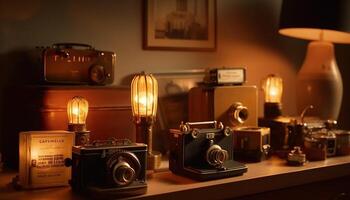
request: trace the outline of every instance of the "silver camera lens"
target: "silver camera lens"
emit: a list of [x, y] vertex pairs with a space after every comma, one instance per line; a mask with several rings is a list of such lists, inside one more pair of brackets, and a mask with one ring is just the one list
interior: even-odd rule
[[122, 161], [115, 165], [114, 169], [113, 170], [113, 178], [114, 182], [118, 185], [123, 186], [130, 184], [135, 179], [136, 175], [135, 170], [131, 167], [130, 166], [128, 162]]
[[242, 124], [247, 120], [249, 115], [248, 108], [241, 103], [239, 102], [235, 102], [231, 107], [229, 114], [230, 116], [229, 115], [230, 120], [233, 125]]
[[217, 168], [222, 168], [225, 161], [229, 159], [228, 158], [229, 156], [227, 151], [223, 149], [218, 145], [213, 145], [207, 150], [206, 155], [206, 159], [209, 164]]
[[141, 165], [136, 155], [130, 152], [117, 152], [113, 154], [112, 154], [106, 163], [109, 171], [109, 178], [110, 176], [112, 182], [119, 186], [126, 186], [133, 182], [138, 176], [140, 172], [141, 168]]

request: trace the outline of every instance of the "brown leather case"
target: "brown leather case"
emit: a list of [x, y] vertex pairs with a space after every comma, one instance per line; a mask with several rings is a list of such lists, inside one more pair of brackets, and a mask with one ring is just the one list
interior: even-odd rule
[[18, 135], [20, 131], [47, 130], [67, 130], [68, 126], [66, 107], [68, 100], [75, 96], [81, 96], [87, 99], [89, 103], [89, 111], [86, 124], [87, 129], [91, 131], [90, 136], [91, 141], [98, 139], [107, 139], [113, 137], [118, 139], [122, 139], [126, 138], [135, 141], [135, 127], [132, 118], [132, 114], [130, 102], [130, 88], [126, 87], [116, 87], [110, 86], [106, 87], [92, 86], [27, 86], [25, 87], [9, 88], [6, 92], [6, 99], [4, 103], [4, 118], [3, 146], [3, 155], [5, 163], [12, 168], [18, 168]]

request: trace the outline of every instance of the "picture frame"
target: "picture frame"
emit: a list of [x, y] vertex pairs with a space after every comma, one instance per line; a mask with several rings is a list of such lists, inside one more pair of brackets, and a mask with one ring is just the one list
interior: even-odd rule
[[143, 48], [147, 50], [165, 50], [212, 51], [216, 50], [216, 0], [166, 0], [168, 1], [160, 0], [144, 0], [144, 33]]

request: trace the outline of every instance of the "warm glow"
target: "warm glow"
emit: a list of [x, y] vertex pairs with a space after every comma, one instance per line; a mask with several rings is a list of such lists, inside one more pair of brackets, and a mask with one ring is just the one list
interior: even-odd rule
[[308, 40], [321, 41], [326, 41], [334, 43], [350, 43], [350, 33], [340, 31], [323, 29], [313, 28], [284, 28], [279, 30], [279, 33], [286, 36], [302, 39]]
[[31, 154], [31, 160], [37, 160], [38, 158], [38, 151], [34, 148], [36, 147], [32, 147]]
[[69, 101], [67, 105], [67, 110], [68, 120], [69, 124], [86, 124], [86, 120], [88, 113], [88, 101], [81, 97], [75, 97]]
[[153, 98], [152, 94], [148, 94], [144, 93], [143, 94], [137, 95], [135, 95], [134, 100], [135, 103], [139, 105], [140, 113], [147, 113], [145, 112], [151, 113], [151, 110], [153, 102]]
[[262, 89], [264, 90], [265, 102], [272, 103], [281, 103], [282, 94], [283, 90], [283, 83], [282, 78], [279, 77], [274, 75], [269, 75], [268, 77], [264, 79], [262, 85]]
[[157, 109], [158, 88], [158, 84], [156, 79], [151, 75], [147, 75], [143, 73], [142, 74], [135, 76], [131, 84], [131, 100], [133, 116], [136, 117], [155, 117]]

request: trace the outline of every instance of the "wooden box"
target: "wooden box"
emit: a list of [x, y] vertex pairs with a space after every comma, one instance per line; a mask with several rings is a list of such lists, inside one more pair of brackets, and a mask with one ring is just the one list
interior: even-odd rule
[[71, 178], [71, 167], [66, 165], [66, 160], [72, 159], [72, 146], [74, 143], [74, 132], [62, 131], [32, 131], [28, 132], [20, 132], [19, 149], [19, 156], [20, 160], [19, 173], [19, 184], [24, 188], [39, 188], [59, 186], [68, 186]]
[[68, 121], [66, 108], [68, 100], [76, 96], [83, 96], [89, 103], [89, 111], [86, 124], [87, 129], [91, 131], [90, 137], [90, 141], [112, 138], [122, 139], [126, 138], [135, 141], [135, 127], [132, 118], [132, 114], [130, 100], [130, 87], [100, 86], [27, 86], [25, 87], [8, 88], [5, 92], [6, 96], [4, 103], [3, 122], [3, 155], [5, 164], [13, 168], [18, 168], [18, 136], [20, 131], [57, 130], [67, 130], [68, 126]]

